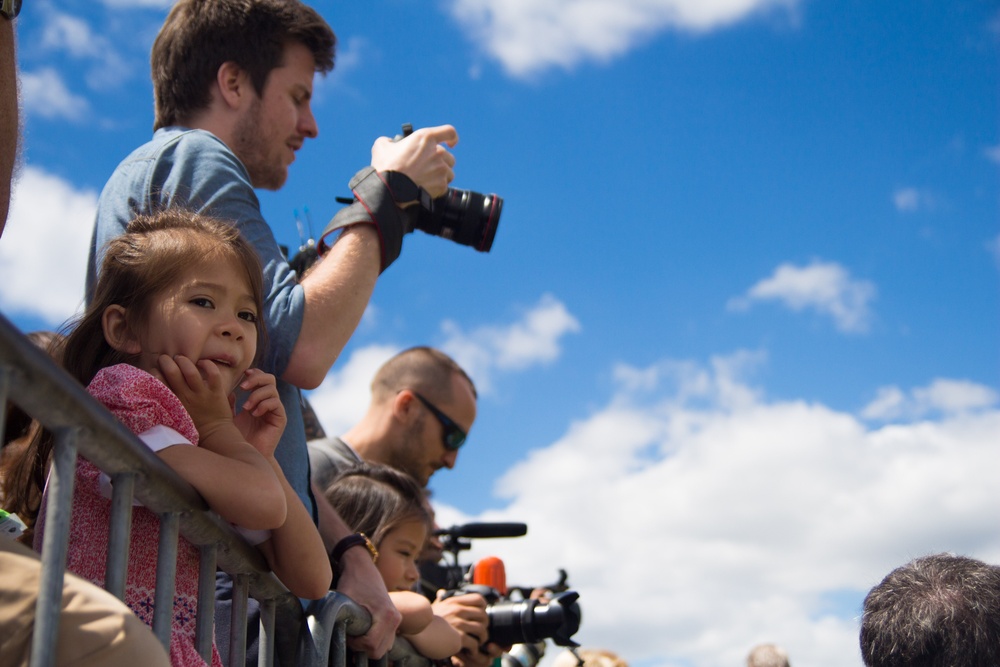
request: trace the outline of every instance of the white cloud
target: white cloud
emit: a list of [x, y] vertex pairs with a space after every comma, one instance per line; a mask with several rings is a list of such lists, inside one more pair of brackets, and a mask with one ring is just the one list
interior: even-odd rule
[[911, 419], [919, 419], [929, 415], [941, 415], [952, 416], [967, 412], [993, 408], [1000, 400], [1000, 394], [990, 387], [964, 380], [936, 379], [928, 386], [913, 389], [908, 395], [896, 386], [881, 387], [878, 391], [875, 399], [862, 410], [862, 416], [868, 419], [886, 421], [900, 418]]
[[447, 339], [440, 347], [455, 359], [472, 377], [480, 391], [489, 392], [492, 385], [491, 375], [495, 370], [508, 371], [522, 370], [536, 364], [547, 364], [557, 359], [561, 352], [560, 341], [565, 334], [578, 332], [582, 329], [579, 323], [561, 302], [551, 295], [543, 296], [535, 307], [525, 313], [521, 321], [505, 326], [484, 326], [467, 333], [455, 322], [446, 321], [442, 326]]
[[916, 188], [902, 188], [895, 191], [892, 198], [896, 209], [902, 212], [912, 212], [918, 209], [920, 201], [920, 194]]
[[401, 347], [385, 345], [372, 345], [355, 351], [345, 362], [339, 361], [318, 388], [309, 394], [308, 399], [328, 436], [336, 436], [346, 431], [361, 419], [367, 409], [370, 399], [370, 385], [377, 369], [386, 361], [401, 350]]
[[87, 57], [92, 58], [100, 55], [102, 50], [108, 46], [107, 40], [93, 33], [88, 24], [81, 19], [64, 14], [54, 12], [50, 12], [43, 30], [40, 45], [44, 49], [63, 50], [76, 58]]
[[86, 260], [97, 204], [97, 192], [76, 189], [73, 185], [36, 167], [26, 166], [15, 185], [10, 214], [0, 249], [0, 306], [4, 311], [35, 315], [56, 327], [78, 311], [83, 301]]
[[39, 46], [48, 50], [65, 52], [77, 60], [89, 60], [95, 63], [88, 71], [86, 77], [87, 83], [93, 88], [101, 90], [116, 86], [129, 77], [130, 67], [120, 55], [111, 40], [93, 31], [88, 23], [82, 19], [58, 12], [50, 8], [46, 15]]
[[1000, 145], [992, 146], [985, 149], [985, 153], [988, 159], [996, 163], [1000, 164]]
[[51, 68], [44, 68], [34, 72], [21, 73], [20, 82], [21, 99], [26, 113], [38, 115], [48, 119], [63, 118], [70, 120], [78, 120], [86, 116], [89, 111], [89, 104], [86, 99], [70, 92], [58, 72]]
[[817, 260], [807, 266], [801, 267], [787, 263], [780, 265], [770, 277], [756, 283], [744, 296], [732, 299], [728, 302], [728, 309], [735, 311], [745, 311], [756, 301], [778, 301], [796, 312], [809, 309], [831, 317], [839, 330], [848, 333], [862, 333], [867, 331], [871, 317], [869, 304], [876, 297], [876, 288], [872, 282], [854, 279], [845, 268], [835, 262], [822, 262]]
[[922, 210], [934, 209], [938, 203], [938, 200], [931, 192], [913, 187], [900, 188], [893, 192], [892, 199], [893, 204], [898, 211], [904, 213], [913, 213]]
[[[482, 327], [468, 334], [462, 333], [455, 322], [445, 322], [442, 327], [449, 338], [438, 347], [454, 358], [472, 378], [480, 394], [488, 393], [494, 372], [511, 372], [522, 371], [534, 365], [550, 363], [560, 355], [559, 339], [563, 334], [579, 331], [580, 326], [563, 304], [550, 295], [545, 295], [534, 308], [526, 312], [522, 320], [508, 325]], [[349, 358], [339, 360], [318, 389], [309, 394], [309, 400], [329, 436], [344, 432], [362, 417], [369, 403], [371, 381], [379, 366], [404, 348], [392, 345], [371, 345], [354, 351]]]
[[997, 263], [998, 267], [1000, 267], [1000, 234], [998, 236], [991, 240], [987, 242], [986, 246], [988, 251], [993, 255]]
[[756, 14], [776, 8], [794, 9], [799, 0], [451, 0], [449, 10], [456, 21], [470, 32], [469, 39], [498, 61], [514, 77], [526, 77], [551, 67], [570, 68], [584, 61], [607, 61], [626, 52], [656, 33], [671, 28], [699, 33], [727, 26]]
[[[568, 569], [570, 585], [582, 594], [583, 626], [576, 638], [585, 645], [614, 649], [631, 663], [701, 667], [741, 664], [752, 644], [771, 640], [788, 648], [792, 663], [828, 667], [860, 664], [857, 617], [863, 595], [891, 569], [917, 555], [941, 551], [964, 553], [993, 562], [1000, 561], [1000, 537], [994, 527], [1000, 505], [994, 478], [1000, 462], [998, 409], [956, 413], [942, 420], [871, 429], [853, 415], [802, 400], [769, 401], [745, 379], [746, 360], [758, 355], [743, 353], [734, 359], [716, 358], [709, 366], [669, 361], [647, 369], [620, 368], [615, 374], [627, 380], [607, 405], [571, 424], [560, 438], [511, 467], [496, 486], [509, 505], [473, 518], [485, 521], [524, 521], [530, 526], [527, 538], [475, 542], [468, 559], [500, 554], [507, 566], [507, 581], [518, 585], [552, 582], [559, 567]], [[439, 507], [441, 525], [466, 520], [455, 508]]]
[[174, 4], [176, 0], [102, 0], [102, 4], [112, 9], [130, 9], [134, 8], [145, 9], [168, 9]]

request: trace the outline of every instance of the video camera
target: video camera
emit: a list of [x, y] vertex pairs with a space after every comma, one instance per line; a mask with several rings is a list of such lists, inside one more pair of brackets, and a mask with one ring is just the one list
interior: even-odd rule
[[[451, 555], [451, 564], [437, 567], [437, 577], [441, 587], [446, 589], [445, 597], [477, 592], [487, 600], [488, 629], [489, 641], [502, 645], [526, 644], [535, 646], [549, 638], [558, 646], [574, 647], [579, 646], [572, 639], [581, 622], [581, 612], [578, 602], [579, 594], [568, 589], [566, 571], [560, 570], [560, 579], [553, 584], [531, 588], [515, 586], [507, 587], [503, 562], [497, 557], [482, 559], [474, 567], [459, 565], [458, 553], [471, 547], [470, 538], [516, 537], [525, 535], [528, 527], [522, 523], [470, 523], [437, 530], [435, 534], [441, 538], [443, 550]], [[547, 600], [533, 599], [529, 597], [535, 588], [544, 589], [555, 595]]]

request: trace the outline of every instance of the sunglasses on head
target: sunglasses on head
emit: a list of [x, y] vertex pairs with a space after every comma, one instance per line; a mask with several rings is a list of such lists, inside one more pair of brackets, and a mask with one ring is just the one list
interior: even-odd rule
[[465, 442], [467, 435], [455, 422], [441, 411], [429, 401], [418, 393], [412, 392], [437, 419], [443, 427], [443, 443], [446, 449], [453, 451], [458, 450]]

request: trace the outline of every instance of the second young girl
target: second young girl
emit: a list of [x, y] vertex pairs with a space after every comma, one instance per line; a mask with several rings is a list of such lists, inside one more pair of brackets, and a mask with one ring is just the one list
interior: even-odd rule
[[325, 490], [325, 496], [350, 529], [368, 536], [378, 551], [376, 566], [383, 579], [392, 601], [403, 617], [397, 633], [408, 640], [421, 655], [431, 659], [443, 659], [456, 654], [461, 648], [461, 635], [442, 618], [434, 615], [429, 600], [412, 590], [420, 577], [416, 562], [425, 543], [432, 522], [424, 492], [411, 477], [388, 466], [362, 463], [340, 473]]
[[[328, 558], [310, 517], [272, 456], [287, 419], [272, 376], [252, 367], [264, 343], [261, 266], [254, 251], [231, 225], [172, 208], [155, 216], [139, 218], [107, 246], [92, 303], [65, 340], [63, 365], [88, 391], [200, 493], [214, 512], [238, 527], [264, 533], [259, 547], [278, 577], [297, 596], [315, 599], [323, 596], [332, 577]], [[107, 477], [82, 456], [77, 465], [67, 569], [103, 586], [110, 506]], [[159, 518], [146, 508], [134, 509], [125, 602], [145, 622], [152, 624]], [[170, 655], [173, 666], [204, 665], [194, 646], [199, 550], [181, 537], [179, 545]], [[46, 465], [52, 437], [45, 433], [32, 444], [34, 465]], [[45, 517], [40, 515], [35, 545], [40, 546]], [[234, 407], [237, 389], [248, 396]], [[222, 664], [213, 645], [213, 666]]]

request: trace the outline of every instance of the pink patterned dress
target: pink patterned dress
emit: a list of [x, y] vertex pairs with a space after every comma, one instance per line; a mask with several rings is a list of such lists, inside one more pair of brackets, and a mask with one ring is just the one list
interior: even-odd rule
[[[198, 442], [198, 434], [194, 424], [179, 399], [161, 382], [148, 373], [128, 364], [121, 364], [100, 370], [88, 387], [88, 392], [107, 407], [127, 428], [140, 437], [156, 427], [172, 429], [196, 446]], [[102, 474], [98, 468], [81, 456], [77, 464], [67, 566], [68, 570], [100, 586], [104, 586], [111, 501], [101, 492]], [[152, 625], [160, 521], [154, 513], [144, 507], [133, 507], [128, 573], [124, 601], [147, 625]], [[199, 550], [181, 536], [179, 540], [170, 655], [173, 667], [201, 666], [206, 665], [194, 645], [199, 563]], [[212, 667], [223, 667], [213, 641]], [[174, 433], [174, 444], [182, 444]]]

